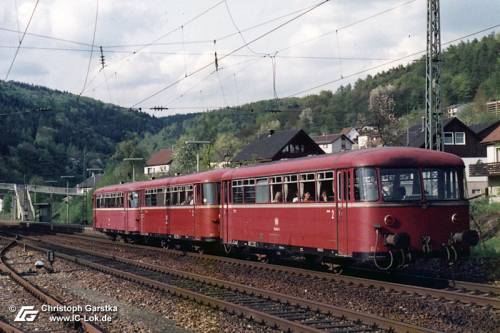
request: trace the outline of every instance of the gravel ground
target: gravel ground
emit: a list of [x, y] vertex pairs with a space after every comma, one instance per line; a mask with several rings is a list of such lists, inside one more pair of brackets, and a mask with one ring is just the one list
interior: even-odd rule
[[[170, 332], [174, 333], [197, 332], [278, 332], [254, 322], [173, 296], [95, 271], [61, 260], [56, 260], [54, 267], [55, 273], [50, 274], [44, 273], [29, 277], [30, 281], [43, 289], [56, 296], [66, 304], [83, 306], [87, 304], [100, 305], [115, 305], [118, 309], [117, 313], [108, 313], [114, 319], [109, 323], [100, 323], [101, 327], [111, 332]], [[44, 254], [36, 252], [25, 252], [20, 249], [14, 249], [8, 253], [16, 263], [14, 267], [19, 271], [27, 271], [37, 259], [44, 259]]]
[[24, 306], [32, 305], [38, 308], [42, 305], [39, 301], [6, 275], [0, 275], [0, 293], [1, 297], [0, 308], [0, 318], [11, 325], [25, 331], [68, 332], [69, 327], [59, 323], [50, 322], [48, 313], [40, 313], [34, 322], [14, 322], [14, 318], [21, 307]]
[[[500, 325], [500, 313], [482, 307], [445, 302], [434, 299], [424, 299], [415, 295], [390, 293], [373, 288], [323, 281], [307, 277], [299, 277], [279, 272], [262, 271], [250, 268], [229, 265], [201, 260], [187, 256], [175, 256], [151, 250], [128, 249], [118, 245], [113, 246], [95, 242], [91, 243], [84, 240], [71, 239], [64, 242], [69, 245], [85, 246], [98, 252], [100, 248], [107, 254], [118, 255], [152, 264], [156, 264], [172, 268], [239, 283], [246, 285], [322, 302], [355, 310], [370, 313], [395, 320], [448, 332], [494, 332]], [[61, 242], [61, 238], [48, 237]]]
[[460, 258], [454, 265], [448, 266], [443, 264], [440, 259], [423, 260], [419, 260], [410, 266], [404, 271], [411, 274], [417, 274], [434, 277], [435, 277], [480, 283], [490, 283], [500, 285], [500, 276], [498, 276], [500, 264], [500, 259], [496, 258], [478, 257], [471, 257], [467, 258]]

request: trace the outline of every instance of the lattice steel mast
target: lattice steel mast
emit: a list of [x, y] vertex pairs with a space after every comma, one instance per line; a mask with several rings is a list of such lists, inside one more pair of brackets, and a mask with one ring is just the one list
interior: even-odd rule
[[427, 37], [426, 60], [426, 99], [425, 122], [425, 148], [427, 149], [443, 151], [443, 127], [442, 120], [440, 82], [441, 68], [441, 46], [440, 23], [440, 15], [439, 0], [427, 0]]

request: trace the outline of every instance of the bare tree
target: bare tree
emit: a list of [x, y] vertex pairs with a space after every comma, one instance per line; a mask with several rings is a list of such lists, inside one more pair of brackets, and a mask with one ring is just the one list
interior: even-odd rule
[[398, 138], [400, 134], [399, 122], [394, 112], [395, 104], [393, 95], [395, 90], [394, 86], [389, 84], [385, 86], [379, 86], [372, 90], [371, 90], [369, 98], [369, 110], [373, 113], [375, 125], [382, 141], [383, 145], [391, 145], [398, 144]]

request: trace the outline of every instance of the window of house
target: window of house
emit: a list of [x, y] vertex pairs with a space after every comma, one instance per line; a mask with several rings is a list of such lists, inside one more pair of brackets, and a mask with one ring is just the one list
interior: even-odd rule
[[236, 180], [232, 182], [232, 202], [235, 203], [243, 203], [243, 181], [241, 180]]
[[269, 180], [271, 191], [271, 202], [275, 203], [279, 203], [283, 202], [283, 197], [284, 199], [283, 192], [283, 177], [281, 176], [277, 176], [275, 177], [271, 177]]
[[454, 143], [454, 133], [452, 132], [444, 132], [444, 145], [453, 145]]
[[378, 200], [378, 193], [377, 176], [375, 168], [357, 168], [354, 175], [354, 196], [356, 201], [374, 201]]
[[318, 172], [316, 175], [319, 199], [319, 201], [325, 202], [334, 201], [334, 191], [333, 186], [334, 178], [332, 170], [325, 172]]
[[500, 148], [496, 148], [496, 161], [499, 162], [500, 162]]
[[458, 145], [465, 145], [465, 133], [463, 132], [456, 132], [454, 133], [455, 139], [455, 144]]
[[297, 175], [285, 175], [287, 176], [283, 176], [283, 198], [285, 202], [293, 203], [301, 201], [299, 199], [298, 179]]
[[256, 198], [255, 202], [258, 203], [268, 203], [269, 201], [270, 193], [269, 186], [267, 178], [262, 178], [264, 179], [257, 179], [256, 182]]
[[315, 178], [315, 174], [313, 173], [309, 173], [305, 174], [301, 174], [300, 177], [300, 189], [299, 194], [300, 192], [300, 198], [302, 202], [312, 202], [316, 201], [316, 193]]

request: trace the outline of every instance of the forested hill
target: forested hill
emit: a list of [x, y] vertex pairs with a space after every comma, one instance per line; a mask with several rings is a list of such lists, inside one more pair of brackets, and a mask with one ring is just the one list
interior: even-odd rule
[[96, 167], [101, 168], [105, 166], [106, 159], [113, 154], [118, 143], [139, 133], [156, 132], [162, 128], [164, 122], [141, 112], [131, 111], [85, 97], [80, 98], [70, 93], [53, 90], [42, 87], [10, 81], [0, 81], [0, 182], [27, 182], [38, 176], [47, 179], [58, 179], [62, 175], [74, 175], [77, 180], [82, 177], [85, 168]]
[[[80, 98], [72, 94], [21, 83], [0, 81], [0, 182], [43, 181], [39, 178], [56, 179], [61, 175], [73, 175], [83, 177], [84, 169], [92, 167], [106, 167], [111, 156], [116, 163], [129, 156], [141, 156], [147, 158], [150, 152], [161, 147], [175, 145], [180, 153], [190, 150], [182, 145], [187, 138], [209, 140], [213, 143], [203, 154], [205, 162], [219, 160], [235, 153], [243, 145], [269, 129], [302, 128], [311, 134], [316, 134], [339, 131], [342, 127], [367, 124], [373, 121], [373, 115], [368, 108], [370, 92], [377, 87], [392, 85], [396, 117], [423, 109], [425, 93], [425, 63], [422, 58], [407, 66], [400, 66], [341, 87], [334, 92], [327, 91], [301, 98], [280, 99], [277, 105], [274, 101], [263, 101], [247, 104], [240, 107], [194, 114], [155, 118], [140, 112], [132, 111], [84, 97]], [[471, 112], [475, 118], [486, 101], [500, 99], [500, 35], [493, 35], [448, 47], [443, 55], [442, 89], [444, 106], [453, 104], [473, 102], [480, 107]], [[39, 108], [50, 108], [40, 112]]]

